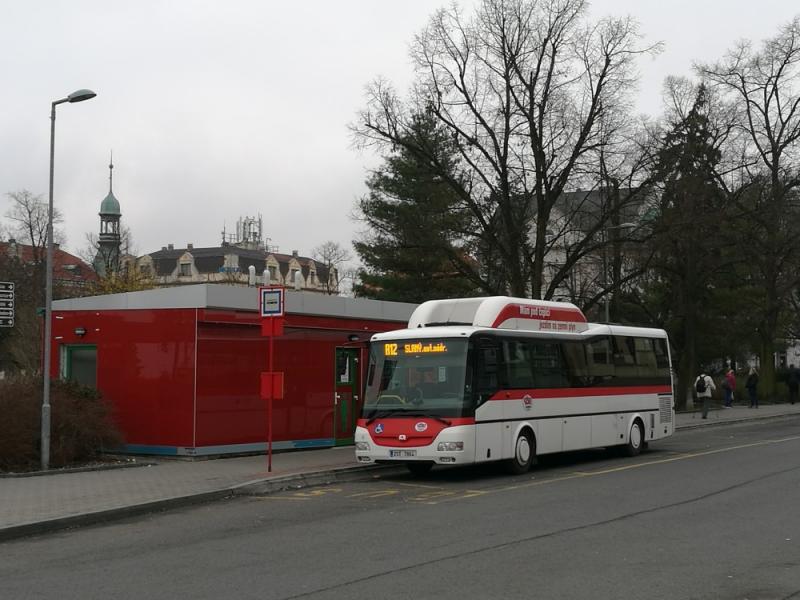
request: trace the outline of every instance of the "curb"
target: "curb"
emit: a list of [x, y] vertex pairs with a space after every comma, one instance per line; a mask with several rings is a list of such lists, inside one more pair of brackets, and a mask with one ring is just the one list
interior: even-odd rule
[[349, 482], [375, 478], [378, 473], [407, 472], [404, 466], [371, 464], [348, 466], [275, 478], [266, 478], [238, 484], [228, 489], [236, 496], [263, 496], [286, 490]]
[[289, 489], [297, 489], [370, 479], [377, 476], [375, 472], [402, 471], [393, 465], [356, 465], [325, 470], [254, 480], [215, 490], [147, 502], [109, 509], [0, 528], [0, 543], [34, 535], [102, 523], [220, 500], [233, 497], [264, 496]]
[[759, 416], [754, 416], [740, 417], [732, 419], [720, 420], [713, 420], [705, 419], [709, 422], [691, 423], [675, 427], [675, 431], [688, 430], [709, 427], [732, 425], [757, 421], [764, 421], [789, 417], [800, 417], [800, 413], [796, 412], [788, 412], [784, 413]]
[[230, 489], [222, 489], [213, 491], [158, 500], [115, 508], [51, 519], [19, 525], [0, 528], [0, 542], [7, 541], [38, 534], [113, 521], [174, 508], [178, 508], [217, 500], [232, 496]]

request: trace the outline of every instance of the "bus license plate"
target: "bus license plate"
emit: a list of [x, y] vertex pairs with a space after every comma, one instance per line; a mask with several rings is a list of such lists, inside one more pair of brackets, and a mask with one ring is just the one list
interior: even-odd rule
[[400, 458], [411, 457], [416, 457], [416, 450], [402, 449], [400, 450], [390, 450], [390, 457], [396, 457]]

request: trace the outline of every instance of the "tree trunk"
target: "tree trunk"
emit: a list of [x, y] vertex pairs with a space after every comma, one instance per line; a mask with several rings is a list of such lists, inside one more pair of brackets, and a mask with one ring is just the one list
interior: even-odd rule
[[760, 360], [759, 389], [759, 394], [768, 399], [774, 399], [777, 395], [776, 384], [775, 361], [775, 342], [770, 332], [761, 332], [760, 347]]
[[685, 410], [688, 404], [688, 400], [691, 395], [691, 387], [698, 368], [696, 361], [696, 352], [694, 332], [696, 325], [692, 306], [688, 309], [684, 321], [684, 347], [680, 350], [680, 354], [677, 369], [677, 381], [675, 387], [675, 400], [676, 410]]
[[547, 227], [549, 219], [550, 210], [544, 211], [544, 204], [541, 200], [537, 203], [538, 207], [536, 223], [536, 233], [531, 278], [531, 297], [535, 299], [542, 299], [544, 284], [544, 267], [545, 259]]

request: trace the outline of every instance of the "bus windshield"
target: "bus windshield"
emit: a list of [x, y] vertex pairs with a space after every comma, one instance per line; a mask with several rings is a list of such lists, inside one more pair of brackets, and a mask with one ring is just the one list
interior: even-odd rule
[[371, 344], [365, 401], [362, 416], [368, 419], [376, 417], [407, 414], [416, 416], [449, 417], [467, 416], [471, 408], [469, 380], [466, 376], [468, 339], [463, 338], [415, 339], [383, 340]]

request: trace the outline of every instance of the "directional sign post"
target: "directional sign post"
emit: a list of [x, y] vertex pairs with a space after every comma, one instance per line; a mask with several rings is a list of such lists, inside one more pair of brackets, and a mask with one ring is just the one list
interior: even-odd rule
[[0, 282], [0, 327], [14, 327], [14, 307], [15, 285], [13, 282]]

